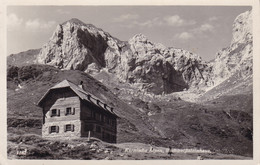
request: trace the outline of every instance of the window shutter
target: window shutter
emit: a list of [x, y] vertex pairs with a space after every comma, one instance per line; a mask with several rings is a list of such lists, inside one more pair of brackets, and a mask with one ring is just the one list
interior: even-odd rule
[[74, 125], [72, 123], [71, 128], [72, 130], [70, 131], [74, 132]]
[[49, 135], [51, 132], [51, 126], [48, 127], [49, 131]]
[[75, 112], [75, 108], [74, 107], [72, 113], [74, 116]]
[[59, 126], [56, 126], [56, 133], [59, 133]]
[[52, 117], [52, 110], [49, 111], [49, 116]]
[[57, 112], [57, 116], [60, 116], [60, 109], [58, 109]]
[[64, 132], [66, 132], [66, 125], [64, 125]]
[[66, 117], [67, 114], [67, 110], [65, 109], [64, 114]]

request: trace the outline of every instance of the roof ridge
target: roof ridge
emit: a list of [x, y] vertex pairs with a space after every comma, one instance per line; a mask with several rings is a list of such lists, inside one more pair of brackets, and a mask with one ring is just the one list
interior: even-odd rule
[[[51, 90], [57, 89], [60, 88], [64, 88], [68, 87], [73, 91], [83, 100], [89, 101], [90, 102], [101, 108], [106, 111], [117, 116], [113, 111], [114, 108], [111, 106], [105, 103], [106, 102], [93, 94], [86, 91], [82, 88], [70, 81], [66, 79], [64, 79], [64, 80], [50, 88], [44, 95], [40, 100], [38, 103], [39, 106], [41, 102], [44, 99], [50, 91]], [[96, 101], [92, 101], [91, 98], [94, 100]], [[102, 104], [104, 105], [101, 105]]]
[[[94, 104], [109, 112], [114, 114], [113, 110], [114, 108], [110, 105], [109, 105], [103, 100], [91, 93], [86, 91], [77, 85], [70, 81], [68, 81], [72, 86], [69, 87], [75, 86], [73, 87], [77, 89], [76, 90], [88, 96], [89, 96], [95, 100], [96, 100], [95, 102], [91, 101], [88, 97], [83, 99], [85, 99], [85, 100], [93, 102]], [[105, 106], [100, 105], [99, 103], [103, 104]]]

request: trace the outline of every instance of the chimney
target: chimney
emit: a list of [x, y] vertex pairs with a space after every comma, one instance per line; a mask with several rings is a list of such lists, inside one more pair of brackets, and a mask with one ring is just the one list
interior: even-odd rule
[[78, 85], [81, 89], [85, 90], [83, 88], [83, 81], [80, 81], [80, 84]]
[[100, 104], [100, 100], [97, 100], [97, 104], [100, 105], [99, 102]]
[[87, 96], [89, 101], [91, 97], [91, 95], [88, 94]]

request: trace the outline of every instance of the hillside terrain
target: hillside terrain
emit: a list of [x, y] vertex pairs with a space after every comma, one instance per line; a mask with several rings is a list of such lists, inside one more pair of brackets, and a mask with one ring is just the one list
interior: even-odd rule
[[[249, 156], [252, 154], [252, 117], [251, 113], [244, 112], [238, 107], [233, 107], [233, 109], [226, 107], [222, 104], [209, 103], [209, 105], [199, 104], [187, 102], [182, 100], [177, 97], [173, 97], [170, 101], [153, 99], [149, 103], [133, 97], [127, 104], [121, 100], [107, 88], [90, 76], [80, 71], [68, 70], [61, 70], [48, 66], [31, 65], [19, 68], [17, 67], [10, 67], [8, 71], [8, 134], [20, 135], [26, 132], [33, 134], [41, 135], [41, 123], [42, 115], [41, 110], [36, 104], [43, 94], [50, 87], [66, 78], [76, 84], [79, 79], [83, 81], [90, 93], [95, 93], [96, 96], [106, 101], [115, 107], [115, 113], [119, 115], [118, 128], [118, 142], [140, 142], [157, 146], [162, 146], [166, 147], [170, 145], [177, 148], [198, 148], [209, 149], [217, 152], [230, 153]], [[251, 100], [248, 100], [249, 104]]]
[[[135, 145], [161, 147], [168, 148], [169, 146], [180, 149], [200, 149], [209, 150], [213, 153], [203, 155], [210, 159], [249, 159], [253, 156], [253, 60], [252, 25], [251, 10], [239, 15], [235, 20], [233, 26], [233, 37], [229, 46], [217, 52], [215, 60], [206, 63], [197, 55], [186, 50], [172, 47], [167, 48], [161, 44], [154, 43], [142, 34], [138, 34], [127, 41], [121, 41], [91, 24], [86, 24], [77, 19], [70, 20], [58, 25], [49, 41], [40, 49], [31, 50], [8, 56], [7, 61], [8, 66], [7, 73], [8, 154], [9, 158], [15, 158], [15, 146], [22, 142], [34, 152], [27, 158], [58, 159], [195, 159], [199, 154], [178, 154], [171, 158], [164, 155], [155, 156], [150, 154], [144, 155], [127, 154], [119, 155], [124, 151], [118, 146], [128, 143]], [[52, 141], [40, 138], [42, 114], [41, 110], [36, 104], [42, 96], [48, 89], [64, 79], [68, 80], [76, 84], [83, 80], [86, 90], [115, 108], [115, 113], [120, 117], [118, 121], [118, 144], [109, 144], [94, 140], [106, 154], [96, 155], [98, 148], [91, 151], [91, 143], [82, 139], [74, 140], [70, 142]], [[73, 150], [67, 151], [69, 145], [78, 145]], [[58, 148], [50, 148], [55, 143]], [[50, 150], [61, 150], [55, 153]], [[113, 147], [113, 153], [108, 155], [111, 151]], [[77, 150], [82, 152], [76, 154]]]
[[35, 63], [37, 62], [36, 60], [38, 55], [40, 51], [40, 49], [32, 49], [30, 50], [26, 50], [28, 51], [21, 52], [17, 54], [12, 54], [8, 56], [7, 61], [7, 65], [20, 66], [30, 65]]

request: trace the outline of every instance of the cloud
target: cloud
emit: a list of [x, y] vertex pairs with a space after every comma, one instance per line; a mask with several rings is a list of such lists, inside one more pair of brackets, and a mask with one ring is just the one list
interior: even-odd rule
[[212, 22], [218, 20], [218, 17], [214, 16], [212, 17], [210, 17], [209, 20], [210, 21]]
[[192, 30], [190, 30], [194, 33], [200, 34], [209, 32], [213, 32], [214, 30], [214, 26], [208, 23], [204, 23], [206, 24], [203, 24], [196, 28]]
[[214, 26], [208, 23], [205, 23], [201, 25], [200, 26], [193, 29], [191, 29], [187, 31], [177, 34], [174, 37], [174, 39], [178, 39], [184, 41], [185, 41], [195, 38], [204, 37], [208, 37], [208, 33], [210, 33], [214, 32]]
[[137, 21], [133, 23], [136, 25], [143, 27], [149, 27], [156, 26], [160, 26], [164, 23], [157, 17], [154, 18], [150, 20], [148, 20], [144, 22], [137, 22]]
[[143, 21], [134, 20], [126, 24], [121, 24], [120, 26], [126, 27], [127, 28], [131, 28], [135, 27], [144, 28], [144, 27], [146, 28], [150, 28], [154, 26], [159, 26], [163, 25], [163, 23], [160, 19], [159, 17], [155, 17], [155, 18], [148, 20], [141, 22]]
[[7, 27], [8, 31], [11, 31], [19, 29], [20, 30], [24, 28], [34, 31], [41, 30], [46, 30], [51, 28], [57, 23], [54, 21], [44, 21], [39, 19], [27, 20], [27, 21], [23, 19], [18, 17], [16, 14], [12, 13], [7, 15]]
[[139, 15], [135, 14], [122, 14], [124, 15], [120, 15], [120, 16], [113, 19], [114, 22], [122, 22], [131, 20], [135, 20], [139, 18]]
[[200, 31], [204, 32], [209, 31], [213, 31], [214, 30], [214, 26], [210, 24], [206, 23], [207, 24], [202, 24], [199, 29]]
[[[150, 19], [149, 19], [145, 21], [141, 21], [135, 20], [133, 19], [137, 19], [139, 17], [131, 17], [127, 15], [124, 15], [124, 18], [123, 16], [119, 17], [121, 18], [120, 20], [124, 20], [132, 18], [134, 21], [131, 22], [126, 25], [126, 27], [131, 28], [136, 26], [141, 27], [145, 27], [149, 28], [155, 26], [170, 26], [179, 27], [183, 26], [192, 25], [196, 24], [196, 21], [192, 20], [185, 20], [181, 18], [177, 15], [171, 16], [167, 16], [163, 18], [157, 17]], [[119, 18], [118, 20], [119, 22]]]
[[7, 24], [8, 30], [13, 30], [11, 29], [16, 28], [21, 26], [23, 22], [23, 19], [18, 17], [16, 14], [12, 13], [10, 14], [8, 14], [7, 17]]
[[192, 20], [186, 20], [182, 19], [179, 15], [175, 15], [171, 16], [166, 16], [164, 19], [164, 20], [168, 25], [177, 27], [189, 25], [193, 25], [196, 24], [196, 21]]
[[65, 15], [71, 14], [71, 12], [66, 10], [61, 9], [57, 9], [56, 11], [57, 13], [62, 15], [67, 14]]
[[173, 37], [175, 38], [183, 41], [186, 41], [194, 38], [194, 35], [192, 33], [188, 32], [183, 32], [179, 34], [177, 34]]
[[46, 29], [44, 30], [52, 28], [56, 23], [55, 21], [50, 21], [46, 22], [39, 19], [35, 19], [33, 20], [29, 20], [25, 23], [25, 27], [28, 29], [36, 31], [37, 30], [41, 30]]

